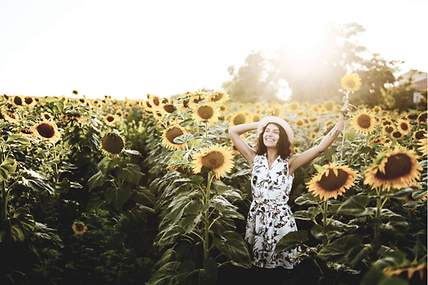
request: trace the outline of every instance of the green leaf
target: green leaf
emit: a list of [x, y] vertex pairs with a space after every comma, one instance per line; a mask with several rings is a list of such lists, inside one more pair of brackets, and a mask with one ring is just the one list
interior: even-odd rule
[[193, 134], [189, 133], [186, 133], [182, 135], [175, 138], [174, 138], [173, 142], [177, 144], [183, 144], [188, 142], [194, 138]]
[[326, 258], [332, 256], [343, 255], [351, 249], [356, 246], [359, 246], [361, 243], [361, 238], [354, 234], [350, 234], [352, 235], [347, 235], [330, 242], [326, 245], [322, 247], [318, 254], [321, 258]]
[[106, 179], [102, 172], [100, 171], [99, 171], [91, 177], [89, 178], [88, 183], [88, 187], [90, 191], [96, 188], [101, 187], [105, 184], [106, 180]]
[[249, 267], [251, 262], [251, 258], [244, 240], [236, 231], [226, 231], [218, 235], [214, 235], [213, 242], [215, 247], [224, 255], [232, 260], [238, 265], [245, 267]]
[[364, 192], [356, 195], [352, 196], [343, 202], [337, 210], [338, 214], [353, 216], [359, 216], [368, 215], [369, 213], [366, 209], [367, 203], [368, 205], [369, 199]]
[[275, 252], [280, 252], [284, 250], [289, 250], [294, 248], [308, 240], [308, 232], [305, 230], [300, 230], [296, 231], [290, 232], [281, 238], [278, 242], [275, 249]]

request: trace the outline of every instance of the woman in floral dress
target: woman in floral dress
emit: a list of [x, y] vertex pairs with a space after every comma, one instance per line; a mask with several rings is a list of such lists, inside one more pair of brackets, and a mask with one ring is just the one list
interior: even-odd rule
[[[278, 117], [272, 116], [265, 117], [259, 122], [238, 125], [229, 128], [229, 134], [236, 148], [248, 161], [252, 169], [251, 186], [253, 199], [248, 214], [245, 238], [252, 248], [253, 265], [257, 268], [271, 269], [280, 267], [291, 270], [299, 261], [295, 258], [299, 249], [284, 251], [277, 254], [274, 253], [277, 242], [288, 233], [297, 230], [295, 219], [288, 204], [289, 196], [292, 187], [295, 170], [311, 161], [325, 151], [343, 129], [344, 125], [344, 118], [342, 113], [338, 122], [322, 140], [319, 144], [301, 153], [293, 154], [291, 150], [294, 137], [293, 131], [287, 122]], [[257, 143], [255, 151], [240, 137], [241, 134], [257, 128]]]

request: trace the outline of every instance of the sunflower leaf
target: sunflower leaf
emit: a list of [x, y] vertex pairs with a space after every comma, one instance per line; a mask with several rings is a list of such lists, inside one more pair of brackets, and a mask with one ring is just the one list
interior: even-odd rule
[[366, 207], [369, 201], [369, 198], [364, 194], [366, 193], [360, 193], [349, 198], [343, 202], [340, 206], [337, 211], [337, 213], [344, 215], [355, 216], [359, 216], [368, 214], [367, 210], [366, 212]]
[[276, 246], [275, 251], [276, 253], [280, 252], [284, 250], [288, 250], [292, 249], [301, 244], [302, 244], [309, 239], [308, 232], [309, 231], [303, 230], [300, 230], [296, 231], [290, 232], [281, 238], [278, 242]]

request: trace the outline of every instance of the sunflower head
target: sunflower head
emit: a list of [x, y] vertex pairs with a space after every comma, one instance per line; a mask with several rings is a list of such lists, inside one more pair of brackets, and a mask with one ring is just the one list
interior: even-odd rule
[[420, 176], [422, 168], [417, 160], [418, 156], [411, 150], [410, 150], [398, 145], [393, 149], [388, 150], [379, 154], [373, 162], [371, 166], [366, 170], [364, 183], [376, 188], [380, 188], [384, 190], [388, 191], [392, 188], [398, 189], [415, 185]]
[[356, 73], [352, 73], [346, 75], [341, 78], [341, 84], [342, 88], [350, 92], [355, 92], [359, 90], [361, 86], [361, 80], [358, 74]]
[[244, 112], [239, 112], [231, 115], [230, 120], [230, 124], [233, 126], [243, 124], [247, 122], [248, 121], [247, 114]]
[[184, 129], [178, 125], [174, 124], [164, 130], [162, 137], [162, 142], [165, 147], [171, 150], [180, 149], [184, 149], [186, 145], [187, 144], [181, 144], [174, 142], [174, 139], [186, 133]]
[[14, 106], [20, 107], [24, 105], [25, 104], [23, 98], [20, 96], [16, 95], [16, 96], [11, 97], [11, 101]]
[[84, 235], [87, 231], [88, 228], [87, 227], [84, 222], [78, 221], [74, 221], [72, 225], [72, 229], [75, 236], [80, 236]]
[[215, 145], [210, 147], [203, 149], [194, 156], [193, 163], [193, 172], [196, 174], [201, 172], [203, 168], [213, 172], [216, 178], [218, 179], [223, 176], [232, 169], [234, 164], [232, 151], [225, 147]]
[[118, 118], [115, 114], [108, 114], [104, 116], [104, 121], [107, 125], [112, 126], [113, 126], [117, 123], [119, 119]]
[[120, 135], [115, 132], [110, 132], [103, 136], [101, 143], [102, 150], [107, 151], [105, 152], [115, 155], [119, 155], [124, 148], [125, 144], [124, 140]]
[[35, 124], [32, 128], [32, 132], [37, 136], [42, 139], [54, 144], [55, 143], [59, 140], [61, 136], [58, 130], [58, 129], [57, 125], [52, 121], [44, 120], [39, 123]]
[[355, 180], [357, 176], [357, 173], [345, 165], [339, 165], [335, 163], [331, 163], [321, 168], [317, 175], [314, 176], [307, 184], [309, 190], [314, 196], [318, 196], [322, 200], [328, 200], [330, 197], [335, 199], [339, 196], [342, 195], [353, 185]]
[[223, 103], [225, 102], [229, 99], [229, 95], [226, 93], [218, 91], [213, 93], [209, 96], [209, 101], [215, 103]]
[[418, 150], [425, 158], [428, 154], [428, 139], [425, 132], [425, 136], [417, 141], [418, 149]]
[[215, 107], [213, 105], [209, 104], [203, 104], [201, 105], [197, 105], [195, 106], [193, 111], [194, 117], [197, 121], [204, 122], [208, 122], [213, 123], [217, 121], [218, 117], [217, 111]]
[[397, 129], [404, 134], [408, 134], [411, 130], [411, 126], [408, 120], [400, 119], [397, 123]]
[[375, 116], [370, 112], [364, 109], [361, 110], [356, 112], [353, 117], [351, 121], [351, 124], [356, 131], [357, 132], [364, 135], [368, 134], [374, 130], [377, 123], [376, 122]]

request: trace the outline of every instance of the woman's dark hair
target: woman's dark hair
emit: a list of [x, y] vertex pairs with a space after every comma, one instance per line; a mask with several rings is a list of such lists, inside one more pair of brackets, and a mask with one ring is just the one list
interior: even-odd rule
[[256, 149], [256, 153], [259, 155], [266, 153], [267, 149], [263, 141], [263, 135], [268, 124], [273, 124], [277, 126], [279, 130], [279, 138], [277, 147], [279, 155], [280, 155], [282, 159], [285, 159], [291, 155], [291, 144], [287, 135], [285, 131], [279, 124], [275, 123], [272, 122], [267, 124], [263, 128], [257, 139]]

